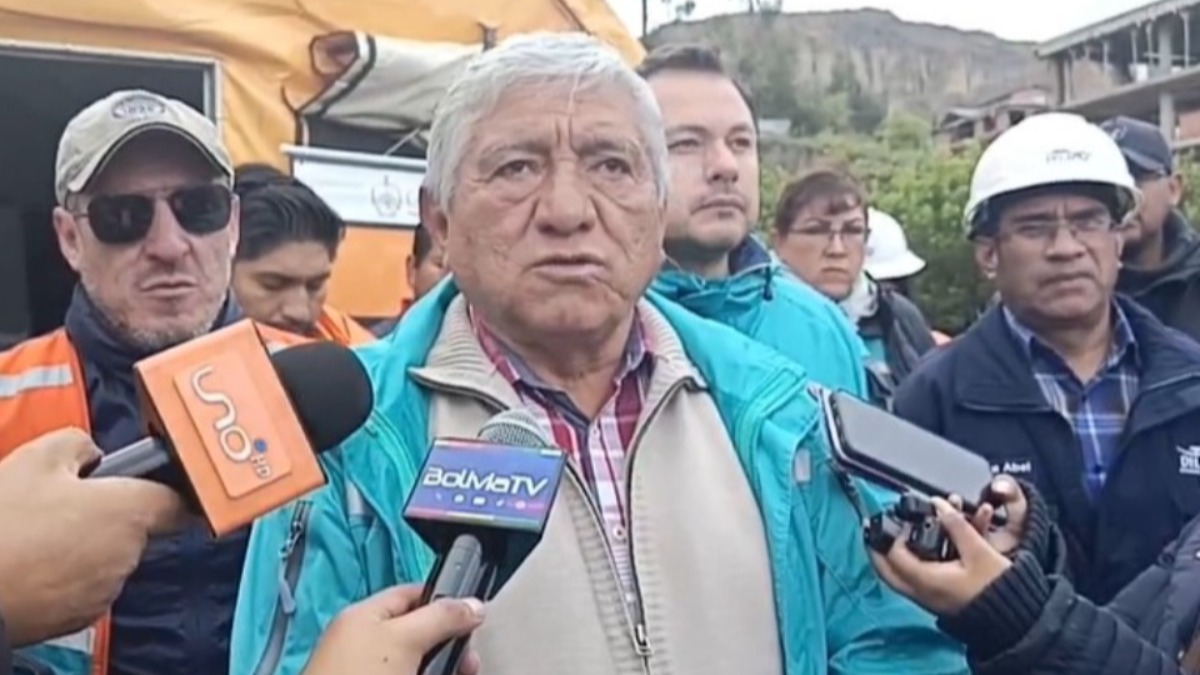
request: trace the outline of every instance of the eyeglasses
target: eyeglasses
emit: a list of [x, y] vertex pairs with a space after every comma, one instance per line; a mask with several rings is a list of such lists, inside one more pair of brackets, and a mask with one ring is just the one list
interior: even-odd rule
[[865, 241], [869, 229], [864, 225], [849, 225], [839, 228], [835, 228], [830, 224], [821, 224], [802, 227], [790, 230], [788, 234], [796, 235], [825, 241], [830, 244], [839, 235], [844, 243], [857, 243]]
[[146, 237], [153, 224], [157, 201], [160, 197], [166, 202], [181, 227], [190, 234], [201, 236], [218, 232], [229, 225], [232, 208], [232, 192], [226, 185], [206, 184], [177, 189], [163, 196], [137, 193], [94, 196], [89, 200], [83, 213], [76, 213], [76, 217], [86, 217], [94, 234], [99, 241], [111, 245], [125, 245], [134, 243]]
[[1056, 238], [1060, 227], [1065, 226], [1076, 240], [1091, 240], [1110, 233], [1114, 230], [1115, 222], [1107, 213], [1068, 219], [1054, 219], [1023, 221], [1016, 224], [1001, 235], [1033, 243], [1047, 244]]

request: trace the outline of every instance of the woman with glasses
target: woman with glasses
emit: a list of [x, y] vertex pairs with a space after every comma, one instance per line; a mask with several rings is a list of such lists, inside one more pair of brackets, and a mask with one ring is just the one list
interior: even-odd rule
[[773, 237], [775, 251], [795, 274], [840, 306], [855, 323], [871, 355], [869, 367], [875, 398], [883, 402], [890, 400], [892, 391], [913, 369], [921, 357], [935, 346], [932, 332], [918, 308], [901, 294], [881, 285], [864, 270], [867, 243], [871, 230], [871, 221], [864, 191], [851, 176], [830, 170], [818, 170], [786, 186], [776, 210]]

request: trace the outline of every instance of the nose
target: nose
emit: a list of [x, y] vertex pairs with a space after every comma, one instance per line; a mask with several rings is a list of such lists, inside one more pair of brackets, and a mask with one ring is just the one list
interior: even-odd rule
[[737, 183], [739, 176], [737, 157], [726, 141], [719, 140], [712, 144], [706, 158], [706, 166], [707, 178], [711, 182]]
[[280, 317], [284, 323], [300, 326], [309, 326], [315, 323], [317, 318], [316, 314], [317, 310], [309, 293], [304, 288], [298, 288], [284, 292], [283, 302], [280, 307]]
[[167, 262], [174, 262], [185, 256], [189, 249], [188, 235], [179, 223], [168, 204], [162, 200], [157, 200], [152, 224], [143, 244], [144, 250], [150, 257]]
[[546, 181], [536, 207], [534, 218], [535, 225], [543, 232], [563, 235], [579, 230], [591, 229], [596, 223], [596, 213], [587, 182], [581, 178], [573, 167], [566, 167], [559, 165], [551, 174]]
[[1073, 229], [1065, 223], [1061, 223], [1054, 231], [1047, 250], [1047, 256], [1051, 258], [1074, 258], [1084, 254], [1087, 250]]
[[826, 256], [838, 258], [846, 257], [848, 252], [845, 243], [844, 233], [838, 231], [830, 233], [828, 242], [825, 251]]

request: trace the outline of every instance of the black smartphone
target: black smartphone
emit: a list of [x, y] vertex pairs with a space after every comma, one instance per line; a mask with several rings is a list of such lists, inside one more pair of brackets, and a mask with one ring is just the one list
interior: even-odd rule
[[[961, 496], [965, 513], [974, 513], [981, 502], [987, 501], [993, 476], [989, 462], [980, 456], [877, 407], [845, 393], [823, 390], [819, 396], [835, 461], [849, 473], [902, 493], [914, 492], [930, 497]], [[993, 525], [1002, 526], [1006, 517], [998, 510], [993, 519]]]

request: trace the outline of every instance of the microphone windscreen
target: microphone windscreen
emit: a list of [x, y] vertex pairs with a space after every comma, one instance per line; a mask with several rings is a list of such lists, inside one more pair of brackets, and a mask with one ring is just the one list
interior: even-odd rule
[[546, 448], [553, 447], [553, 443], [547, 436], [533, 414], [524, 408], [516, 408], [499, 413], [488, 420], [479, 431], [478, 438], [483, 441], [500, 445], [531, 448]]
[[349, 348], [327, 341], [315, 341], [283, 349], [271, 355], [273, 365], [311, 444], [316, 452], [323, 452], [338, 445], [361, 427], [368, 417], [373, 406], [373, 391], [366, 371], [358, 357]]

